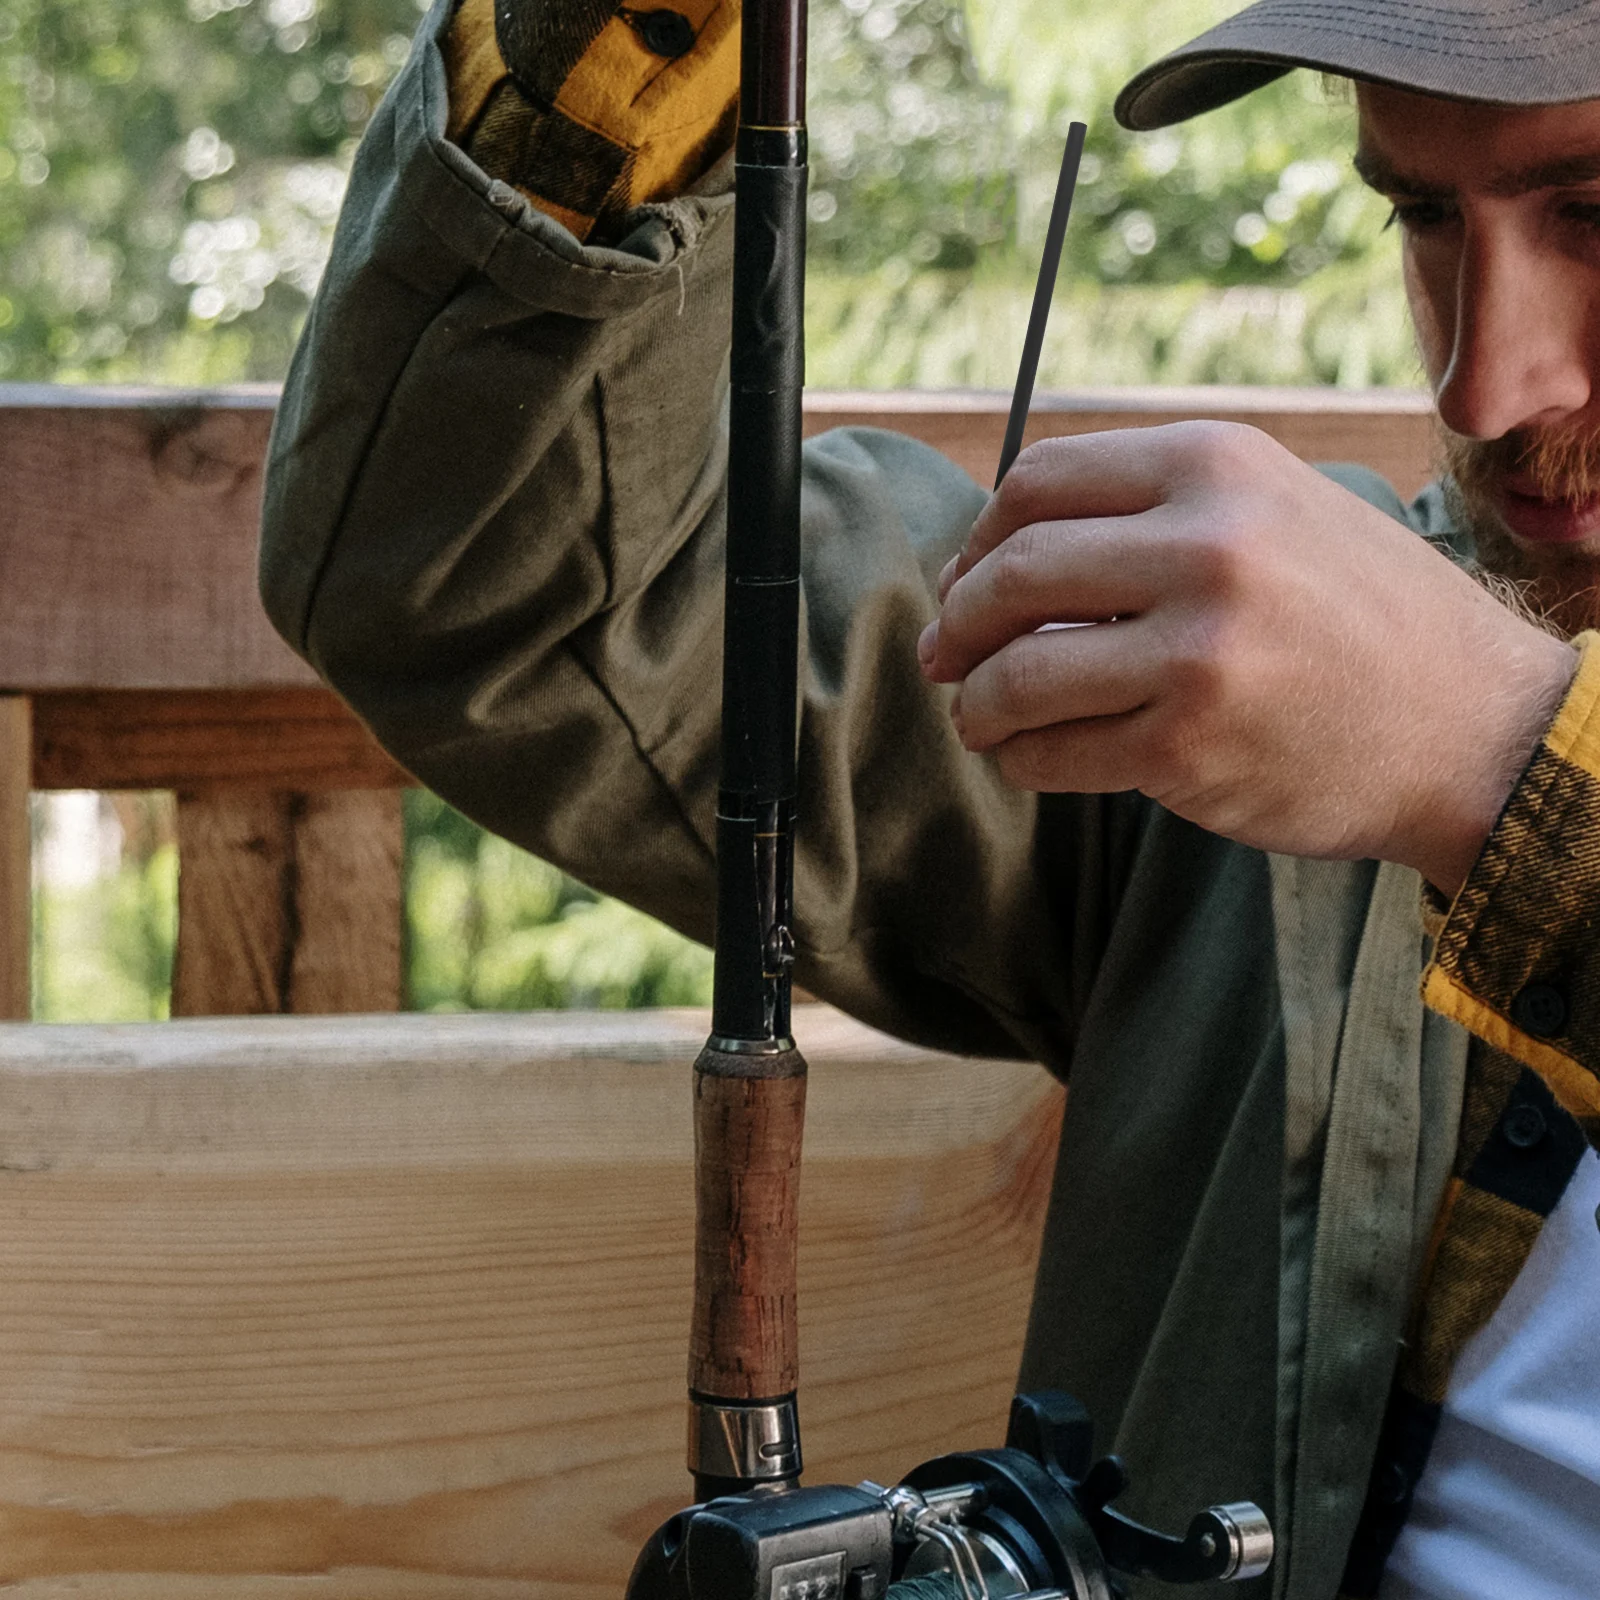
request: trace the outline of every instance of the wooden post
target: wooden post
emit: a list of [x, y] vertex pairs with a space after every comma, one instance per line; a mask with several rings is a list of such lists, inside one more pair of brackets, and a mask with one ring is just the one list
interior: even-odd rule
[[180, 792], [178, 797], [179, 925], [171, 1012], [183, 1016], [396, 1011], [401, 1004], [401, 796], [398, 790], [306, 793], [231, 789], [218, 792]]
[[27, 1020], [31, 1011], [30, 966], [32, 919], [31, 831], [29, 809], [32, 737], [30, 700], [24, 696], [0, 695], [0, 1020]]
[[301, 1014], [384, 1012], [400, 1010], [403, 991], [401, 953], [403, 822], [400, 790], [335, 790], [297, 796], [293, 814], [294, 882], [294, 942], [289, 964], [288, 1010]]
[[292, 796], [278, 791], [177, 794], [179, 913], [171, 1008], [174, 1016], [269, 1014], [286, 1010], [293, 916]]

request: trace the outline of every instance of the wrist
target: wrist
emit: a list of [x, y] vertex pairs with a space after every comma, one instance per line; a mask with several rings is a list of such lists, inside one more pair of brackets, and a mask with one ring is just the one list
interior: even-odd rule
[[1576, 675], [1580, 654], [1571, 645], [1518, 619], [1516, 647], [1490, 655], [1493, 672], [1479, 679], [1470, 705], [1441, 705], [1437, 733], [1447, 750], [1432, 763], [1391, 858], [1414, 867], [1443, 895], [1453, 898], [1467, 878], [1529, 762], [1558, 713]]

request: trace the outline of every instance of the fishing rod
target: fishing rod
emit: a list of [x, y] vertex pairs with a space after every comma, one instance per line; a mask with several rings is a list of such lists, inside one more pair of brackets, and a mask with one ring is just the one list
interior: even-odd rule
[[[805, 0], [744, 0], [735, 236], [715, 966], [712, 1031], [694, 1067], [696, 1175], [695, 1289], [689, 1365], [689, 1462], [698, 1502], [665, 1522], [639, 1554], [627, 1600], [1114, 1600], [1113, 1569], [1181, 1582], [1255, 1577], [1271, 1558], [1272, 1534], [1259, 1508], [1245, 1502], [1202, 1511], [1181, 1540], [1142, 1527], [1109, 1507], [1128, 1479], [1116, 1457], [1093, 1462], [1089, 1418], [1073, 1398], [1056, 1392], [1016, 1397], [1004, 1449], [946, 1455], [917, 1468], [896, 1486], [801, 1486], [796, 1299], [797, 1205], [807, 1066], [790, 1036], [799, 615], [805, 205]], [[1069, 142], [1024, 356], [1001, 475], [1020, 443], [1083, 136], [1078, 126]]]
[[797, 1483], [802, 1465], [797, 1405], [796, 1210], [807, 1066], [790, 1035], [800, 557], [801, 416], [807, 140], [804, 120], [807, 0], [745, 0], [742, 25], [729, 416], [730, 420], [720, 788], [717, 811], [717, 899], [712, 1033], [695, 1065], [696, 1195], [695, 1299], [689, 1361], [689, 1464], [699, 1498]]

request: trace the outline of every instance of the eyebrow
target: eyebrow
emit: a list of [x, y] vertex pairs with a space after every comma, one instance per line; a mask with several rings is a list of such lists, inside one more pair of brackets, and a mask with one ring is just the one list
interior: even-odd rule
[[[1590, 184], [1600, 180], [1600, 150], [1578, 153], [1495, 175], [1475, 188], [1496, 198], [1516, 198], [1546, 190]], [[1455, 187], [1407, 174], [1373, 151], [1357, 150], [1352, 162], [1359, 177], [1370, 187], [1387, 196], [1418, 199], [1449, 199], [1457, 194]]]

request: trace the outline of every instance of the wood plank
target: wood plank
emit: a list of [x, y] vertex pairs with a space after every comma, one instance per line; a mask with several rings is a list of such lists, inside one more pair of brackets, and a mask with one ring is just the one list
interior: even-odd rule
[[265, 1015], [288, 1011], [289, 973], [294, 941], [294, 895], [293, 794], [274, 791], [229, 791], [204, 795], [180, 791], [177, 797], [178, 925], [173, 970], [171, 1008], [172, 1016]]
[[[0, 1580], [22, 1600], [74, 1591], [112, 1600], [611, 1600], [649, 1529], [684, 1501], [683, 1392], [692, 1227], [690, 1064], [708, 1027], [703, 1013], [239, 1021], [93, 1029], [0, 1027]], [[815, 1482], [890, 1478], [944, 1448], [998, 1443], [1021, 1341], [1060, 1112], [1061, 1093], [1031, 1066], [961, 1061], [895, 1044], [821, 1009], [805, 1021], [812, 1099], [802, 1191], [801, 1320], [808, 1478]]]
[[262, 470], [274, 399], [271, 391], [226, 395], [28, 388], [0, 392], [0, 592], [6, 595], [6, 627], [0, 631], [0, 686], [19, 689], [98, 687], [232, 687], [313, 683], [316, 677], [274, 634], [256, 598], [255, 563]]
[[190, 1017], [398, 1011], [402, 1000], [401, 923], [403, 828], [400, 791], [337, 791], [320, 794], [226, 789], [213, 793], [178, 793], [179, 909], [171, 1014]]
[[[0, 385], [0, 583], [7, 598], [7, 626], [0, 634], [0, 688], [27, 690], [94, 688], [267, 688], [312, 684], [315, 676], [274, 635], [256, 600], [255, 567], [261, 473], [274, 400], [271, 389], [206, 393]], [[1433, 453], [1429, 402], [1412, 392], [1201, 388], [1040, 394], [1029, 436], [1214, 416], [1252, 422], [1308, 458], [1364, 461], [1409, 493], [1430, 475]], [[986, 484], [992, 478], [1009, 397], [987, 392], [848, 394], [817, 392], [806, 397], [808, 432], [848, 422], [898, 428], [942, 448]]]
[[401, 929], [404, 834], [401, 793], [393, 789], [341, 791], [297, 796], [293, 811], [293, 939], [285, 1009], [301, 1015], [318, 1015], [399, 1011], [403, 996]]
[[31, 961], [32, 897], [30, 797], [31, 708], [28, 698], [19, 696], [0, 696], [0, 1020], [26, 1020], [31, 1013]]
[[367, 729], [332, 692], [322, 688], [189, 691], [59, 691], [36, 695], [33, 782], [36, 789], [183, 789], [212, 793], [230, 789], [373, 789], [411, 785], [414, 781], [384, 753]]
[[[1437, 437], [1431, 400], [1422, 392], [1387, 390], [1354, 391], [1215, 386], [1102, 390], [1036, 394], [1025, 435], [1027, 444], [1048, 437], [1208, 418], [1245, 423], [1262, 429], [1304, 460], [1360, 462], [1375, 469], [1409, 497], [1437, 474]], [[835, 426], [872, 426], [911, 434], [949, 455], [985, 486], [993, 482], [1011, 397], [989, 391], [807, 393], [805, 426], [808, 436]]]

